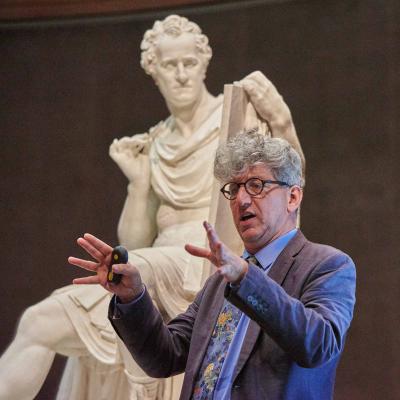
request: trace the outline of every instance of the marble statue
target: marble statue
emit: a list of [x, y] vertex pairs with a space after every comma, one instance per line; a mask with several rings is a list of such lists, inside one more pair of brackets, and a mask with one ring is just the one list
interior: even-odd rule
[[[127, 195], [118, 226], [119, 242], [129, 249], [129, 261], [140, 268], [142, 278], [161, 312], [167, 320], [185, 309], [203, 283], [202, 262], [188, 254], [183, 247], [187, 242], [203, 247], [205, 240], [201, 222], [208, 219], [211, 201], [213, 157], [219, 138], [223, 97], [209, 94], [204, 82], [207, 67], [212, 54], [207, 38], [196, 24], [176, 15], [172, 15], [161, 21], [156, 21], [152, 29], [146, 32], [141, 45], [142, 53], [141, 64], [147, 74], [151, 75], [165, 100], [171, 116], [144, 133], [116, 140], [110, 145], [110, 155], [128, 179]], [[48, 373], [56, 353], [66, 355], [68, 359], [57, 396], [57, 400], [132, 399], [176, 399], [179, 395], [181, 379], [177, 377], [170, 380], [159, 380], [147, 377], [135, 363], [115, 334], [107, 319], [107, 310], [110, 297], [100, 285], [70, 285], [57, 290], [49, 297], [25, 311], [20, 321], [15, 338], [0, 359], [0, 399], [16, 400], [33, 399], [40, 389]], [[274, 136], [284, 137], [302, 154], [288, 107], [270, 81], [261, 72], [254, 72], [239, 82], [249, 97], [252, 106], [248, 114], [248, 123], [260, 125]]]

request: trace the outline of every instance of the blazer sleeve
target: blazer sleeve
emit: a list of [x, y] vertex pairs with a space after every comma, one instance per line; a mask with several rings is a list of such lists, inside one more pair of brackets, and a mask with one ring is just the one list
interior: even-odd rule
[[263, 330], [296, 362], [301, 366], [307, 368], [317, 367], [331, 360], [339, 355], [343, 349], [346, 333], [352, 318], [355, 301], [355, 266], [351, 259], [343, 253], [338, 251], [315, 265], [301, 284], [298, 298], [290, 296], [285, 289], [265, 274], [259, 268], [250, 264], [248, 272], [237, 289], [227, 286], [225, 293], [226, 298], [258, 323]]
[[167, 377], [184, 372], [188, 355], [193, 326], [204, 289], [196, 296], [194, 301], [185, 312], [179, 315], [167, 324], [165, 324], [159, 312], [154, 305], [146, 289], [140, 299], [129, 306], [124, 306], [124, 313], [119, 313], [113, 297], [110, 303], [108, 317], [116, 332], [123, 341], [137, 363], [149, 376], [159, 378]]

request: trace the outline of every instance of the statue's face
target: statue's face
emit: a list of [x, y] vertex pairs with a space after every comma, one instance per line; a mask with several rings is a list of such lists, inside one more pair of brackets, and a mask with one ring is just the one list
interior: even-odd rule
[[167, 103], [176, 108], [184, 108], [194, 106], [200, 98], [201, 93], [204, 83], [206, 68], [204, 61], [198, 53], [195, 43], [195, 35], [187, 32], [175, 38], [170, 36], [164, 35], [159, 40], [156, 50], [157, 59], [154, 70], [153, 77]]

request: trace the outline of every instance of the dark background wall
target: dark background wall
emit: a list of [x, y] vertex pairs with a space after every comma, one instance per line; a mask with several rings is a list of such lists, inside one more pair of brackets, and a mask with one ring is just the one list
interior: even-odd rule
[[[302, 228], [309, 239], [334, 245], [349, 253], [358, 267], [357, 305], [354, 321], [348, 336], [347, 347], [338, 371], [335, 399], [398, 399], [400, 395], [399, 272], [397, 236], [399, 192], [397, 156], [399, 144], [400, 77], [399, 73], [400, 3], [396, 0], [250, 1], [121, 16], [6, 23], [0, 26], [0, 68], [1, 192], [2, 316], [0, 346], [1, 353], [13, 337], [18, 319], [24, 309], [49, 295], [52, 290], [70, 283], [80, 272], [66, 263], [67, 255], [80, 255], [74, 239], [88, 231], [116, 244], [116, 226], [126, 193], [126, 181], [107, 154], [112, 138], [145, 131], [168, 114], [160, 94], [139, 66], [139, 47], [142, 35], [156, 20], [176, 11], [197, 22], [208, 36], [214, 52], [208, 73], [207, 84], [213, 94], [221, 92], [224, 83], [240, 79], [253, 70], [260, 69], [274, 82], [290, 106], [307, 160], [307, 184], [302, 216]], [[37, 398], [48, 399], [54, 396], [58, 381], [57, 368]], [[63, 366], [59, 357], [56, 367]]]

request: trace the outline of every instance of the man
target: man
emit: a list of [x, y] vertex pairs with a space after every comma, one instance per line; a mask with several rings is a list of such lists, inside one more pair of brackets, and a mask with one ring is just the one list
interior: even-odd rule
[[235, 224], [245, 248], [242, 258], [221, 242], [212, 226], [204, 222], [209, 242], [209, 250], [189, 244], [185, 248], [190, 254], [210, 260], [217, 267], [217, 272], [211, 276], [188, 309], [166, 325], [154, 306], [142, 282], [139, 269], [130, 263], [112, 266], [115, 273], [123, 274], [120, 285], [107, 285], [105, 278], [112, 248], [88, 233], [78, 240], [78, 244], [94, 257], [95, 262], [70, 257], [69, 263], [98, 273], [94, 276], [76, 279], [74, 283], [99, 283], [116, 295], [110, 303], [109, 317], [114, 327], [139, 365], [151, 376], [164, 377], [186, 371], [180, 399], [332, 399], [335, 373], [352, 317], [355, 298], [355, 268], [351, 259], [340, 251], [328, 246], [309, 242], [296, 227], [296, 217], [302, 198], [303, 179], [300, 157], [285, 140], [266, 137], [257, 133], [248, 132], [237, 136], [217, 151], [214, 172], [217, 178], [223, 182], [221, 192], [228, 199]]
[[[128, 248], [130, 262], [139, 267], [148, 291], [166, 320], [185, 310], [201, 287], [202, 279], [202, 261], [185, 252], [184, 245], [189, 238], [192, 243], [202, 246], [206, 239], [200, 222], [208, 217], [211, 200], [212, 170], [215, 149], [218, 145], [223, 96], [214, 96], [209, 93], [204, 82], [207, 68], [212, 53], [206, 37], [197, 25], [183, 17], [173, 15], [154, 23], [153, 28], [145, 33], [141, 46], [143, 68], [154, 80], [165, 100], [171, 115], [146, 133], [113, 141], [109, 153], [129, 180], [128, 193], [118, 226], [119, 241]], [[109, 295], [101, 286], [84, 287], [69, 286], [56, 290], [50, 297], [24, 311], [15, 338], [0, 360], [0, 398], [20, 400], [34, 398], [48, 374], [56, 352], [69, 357], [57, 400], [94, 400], [102, 397], [124, 399], [139, 398], [168, 400], [174, 398], [177, 384], [163, 388], [159, 380], [148, 377], [134, 362], [123, 346], [119, 346], [116, 336], [106, 317]], [[269, 123], [273, 136], [283, 136], [301, 151], [289, 110], [274, 86], [259, 71], [245, 78], [242, 83], [260, 117]], [[33, 360], [38, 368], [32, 369], [28, 360]]]

